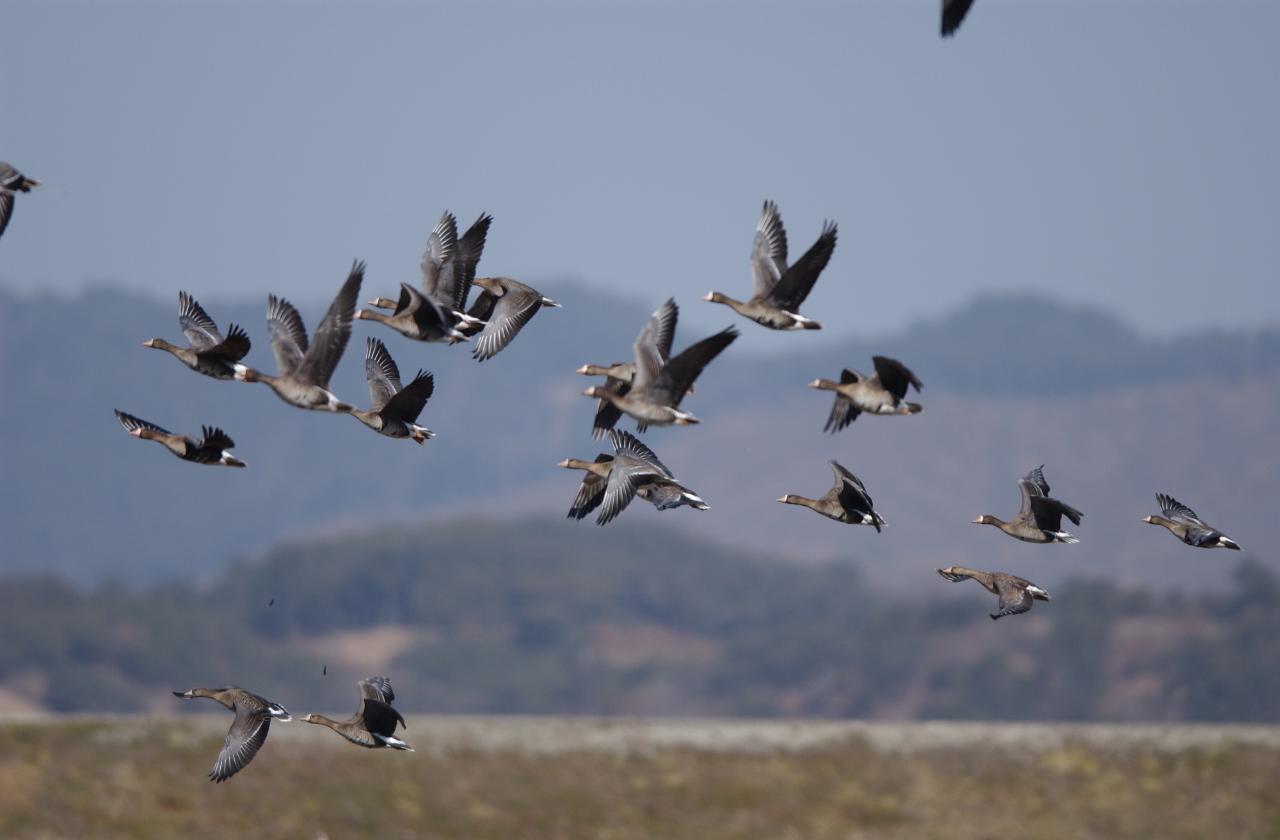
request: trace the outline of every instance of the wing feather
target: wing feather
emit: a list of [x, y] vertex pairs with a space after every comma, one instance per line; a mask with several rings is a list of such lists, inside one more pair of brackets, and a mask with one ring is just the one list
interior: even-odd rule
[[173, 434], [159, 426], [116, 409], [115, 414], [118, 420], [125, 429], [129, 431], [135, 431], [139, 429], [146, 429], [159, 434], [168, 435]]
[[478, 362], [491, 358], [507, 346], [541, 307], [542, 295], [523, 284], [508, 279], [503, 281], [505, 292], [497, 301], [487, 323], [476, 340], [473, 356]]
[[179, 309], [179, 321], [184, 334], [193, 349], [200, 351], [208, 350], [222, 343], [224, 339], [213, 320], [195, 299], [185, 291], [178, 291]]
[[837, 241], [837, 228], [835, 223], [827, 221], [824, 225], [822, 232], [815, 242], [796, 263], [789, 267], [769, 293], [768, 298], [772, 304], [785, 311], [793, 312], [798, 309], [810, 292], [819, 276], [831, 259]]
[[295, 307], [286, 300], [269, 294], [267, 300], [267, 322], [273, 354], [276, 358], [278, 375], [289, 376], [298, 369], [308, 349], [308, 340], [306, 331], [301, 318]]
[[787, 267], [787, 238], [777, 205], [770, 200], [766, 200], [754, 234], [751, 258], [751, 265], [754, 281], [753, 296], [759, 298], [768, 295], [786, 271]]
[[222, 748], [209, 775], [210, 779], [219, 783], [229, 778], [241, 770], [251, 761], [266, 739], [272, 717], [264, 710], [243, 713], [238, 709], [236, 717], [228, 731]]
[[371, 411], [380, 411], [396, 393], [401, 390], [399, 369], [383, 343], [378, 338], [366, 337], [365, 369], [367, 382], [371, 400]]
[[422, 289], [425, 295], [438, 302], [452, 305], [453, 299], [453, 274], [457, 252], [457, 238], [456, 219], [450, 211], [445, 211], [429, 236], [420, 267], [422, 278]]
[[904, 399], [909, 386], [915, 387], [918, 392], [923, 386], [910, 369], [897, 360], [882, 356], [873, 356], [873, 360], [881, 385], [899, 400]]
[[297, 377], [306, 382], [327, 388], [331, 376], [349, 341], [357, 299], [364, 275], [365, 264], [357, 259], [353, 264], [348, 276], [316, 330], [312, 344], [307, 350], [297, 372]]

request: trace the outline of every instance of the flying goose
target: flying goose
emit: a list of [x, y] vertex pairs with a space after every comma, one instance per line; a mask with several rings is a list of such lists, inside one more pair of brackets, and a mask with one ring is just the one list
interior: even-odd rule
[[941, 36], [944, 38], [952, 36], [958, 29], [973, 3], [973, 0], [941, 0]]
[[261, 381], [269, 386], [282, 401], [300, 408], [349, 413], [354, 407], [339, 400], [329, 389], [329, 381], [346, 347], [351, 333], [353, 312], [365, 269], [364, 262], [356, 261], [344, 283], [315, 332], [314, 340], [309, 346], [305, 328], [297, 310], [286, 300], [268, 294], [267, 322], [279, 373], [275, 377], [250, 368], [237, 368], [235, 379], [250, 382]]
[[571, 458], [559, 462], [558, 466], [587, 471], [567, 517], [580, 520], [597, 508], [604, 505], [596, 520], [598, 525], [605, 525], [619, 514], [635, 496], [651, 502], [659, 511], [687, 505], [699, 510], [706, 510], [710, 507], [698, 496], [678, 482], [668, 469], [648, 447], [627, 432], [612, 430], [607, 433], [615, 451], [613, 455], [601, 453], [593, 463]]
[[230, 454], [229, 450], [235, 446], [234, 441], [219, 428], [207, 426], [202, 427], [203, 438], [198, 440], [182, 435], [174, 434], [156, 425], [116, 409], [115, 414], [118, 420], [131, 436], [158, 442], [178, 457], [197, 464], [245, 467], [245, 463]]
[[288, 711], [281, 705], [235, 686], [228, 686], [220, 689], [192, 688], [185, 692], [173, 691], [174, 696], [185, 699], [204, 698], [213, 699], [234, 712], [235, 717], [228, 731], [222, 748], [209, 774], [210, 780], [219, 783], [229, 778], [246, 766], [253, 758], [266, 739], [272, 718], [286, 722], [292, 719]]
[[774, 330], [821, 329], [820, 323], [798, 314], [798, 310], [831, 258], [837, 240], [837, 228], [834, 222], [824, 222], [821, 234], [814, 244], [796, 263], [787, 266], [787, 239], [777, 205], [767, 199], [756, 228], [750, 261], [754, 278], [753, 296], [744, 303], [714, 290], [708, 293], [703, 300], [727, 305], [748, 319]]
[[39, 186], [42, 182], [24, 175], [10, 164], [0, 161], [0, 236], [4, 233], [12, 216], [15, 200], [15, 193], [20, 192], [26, 193]]
[[320, 714], [306, 714], [300, 721], [326, 726], [353, 743], [368, 748], [378, 748], [389, 747], [410, 752], [414, 751], [406, 742], [394, 736], [398, 724], [407, 729], [407, 725], [399, 712], [390, 705], [395, 697], [389, 678], [382, 676], [375, 676], [359, 681], [361, 704], [357, 711], [345, 721], [337, 721]]
[[834, 391], [836, 396], [824, 430], [834, 433], [845, 428], [863, 412], [881, 415], [901, 414], [906, 415], [921, 412], [922, 405], [904, 400], [909, 386], [914, 386], [918, 392], [923, 386], [910, 369], [897, 360], [882, 356], [872, 356], [876, 371], [870, 378], [852, 369], [843, 369], [839, 383], [820, 378], [808, 384], [812, 388]]
[[1172, 497], [1157, 492], [1156, 499], [1163, 515], [1145, 516], [1142, 521], [1150, 524], [1163, 526], [1189, 546], [1207, 548], [1225, 548], [1239, 551], [1241, 546], [1199, 518], [1195, 512]]
[[829, 462], [835, 477], [835, 485], [819, 500], [792, 494], [785, 495], [777, 500], [782, 503], [805, 506], [822, 515], [842, 523], [858, 525], [872, 525], [878, 533], [887, 522], [873, 509], [873, 501], [860, 480], [834, 460]]
[[1006, 522], [992, 515], [982, 515], [973, 520], [973, 524], [986, 524], [995, 526], [1005, 533], [1022, 541], [1034, 543], [1078, 543], [1079, 539], [1060, 529], [1063, 515], [1078, 526], [1082, 516], [1081, 512], [1049, 496], [1050, 489], [1043, 475], [1043, 464], [1032, 470], [1018, 482], [1021, 496], [1021, 508], [1013, 521]]
[[234, 379], [236, 370], [245, 367], [238, 362], [249, 352], [251, 344], [247, 333], [235, 324], [230, 324], [227, 337], [223, 337], [215, 323], [197, 301], [185, 291], [178, 291], [179, 324], [190, 346], [184, 347], [174, 345], [159, 337], [143, 342], [143, 346], [167, 351], [191, 369], [216, 379], [229, 380]]
[[434, 390], [434, 379], [431, 373], [420, 370], [408, 386], [402, 388], [398, 367], [381, 341], [372, 337], [366, 337], [365, 369], [371, 402], [369, 411], [353, 407], [351, 414], [367, 426], [388, 437], [403, 438], [408, 437], [421, 444], [435, 435], [432, 431], [415, 422]]
[[478, 334], [473, 351], [473, 358], [478, 361], [490, 359], [507, 346], [542, 306], [561, 308], [560, 304], [527, 285], [507, 277], [489, 277], [472, 279], [472, 284], [481, 288], [481, 292], [467, 314], [469, 320], [459, 326], [458, 331], [468, 337]]
[[[673, 298], [669, 299], [650, 315], [636, 341], [646, 346], [646, 352], [656, 354], [660, 364], [667, 364], [678, 319], [678, 307]], [[633, 362], [615, 363], [608, 367], [586, 364], [577, 370], [578, 374], [607, 377], [603, 388], [619, 396], [624, 396], [630, 392], [637, 365]], [[597, 440], [603, 438], [622, 416], [622, 411], [606, 398], [599, 398], [593, 424], [592, 437]]]
[[988, 590], [999, 597], [997, 612], [989, 614], [993, 621], [1005, 616], [1025, 613], [1031, 609], [1035, 600], [1051, 601], [1050, 596], [1048, 592], [1025, 579], [1001, 572], [988, 572], [975, 570], [960, 566], [953, 566], [937, 570], [939, 575], [950, 582], [961, 582], [966, 579], [972, 579], [977, 581]]
[[637, 420], [637, 429], [642, 432], [650, 425], [686, 425], [700, 422], [695, 416], [679, 409], [679, 404], [705, 366], [737, 338], [737, 330], [731, 326], [690, 346], [667, 362], [662, 361], [656, 344], [647, 334], [651, 319], [634, 343], [635, 373], [630, 389], [622, 395], [607, 387], [592, 386], [586, 389], [584, 395], [606, 400], [616, 408]]
[[453, 343], [467, 339], [468, 335], [457, 328], [464, 323], [482, 327], [483, 322], [465, 313], [466, 302], [493, 217], [483, 213], [462, 237], [458, 240], [456, 218], [446, 210], [430, 235], [420, 266], [422, 291], [402, 282], [398, 301], [382, 298], [370, 301], [370, 306], [394, 310], [390, 316], [375, 311], [360, 310], [355, 317], [384, 323], [409, 338], [420, 341]]

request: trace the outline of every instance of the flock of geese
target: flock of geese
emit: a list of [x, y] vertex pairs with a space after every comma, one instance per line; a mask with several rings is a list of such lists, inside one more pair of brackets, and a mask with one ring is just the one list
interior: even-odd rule
[[[418, 286], [402, 282], [396, 299], [380, 297], [358, 312], [355, 305], [365, 278], [365, 264], [356, 261], [310, 339], [298, 311], [284, 298], [267, 295], [266, 323], [277, 372], [270, 374], [242, 364], [252, 345], [247, 331], [232, 323], [224, 334], [192, 295], [178, 292], [178, 316], [186, 347], [155, 337], [142, 344], [167, 352], [192, 370], [214, 379], [264, 383], [282, 401], [301, 409], [351, 415], [378, 434], [423, 443], [435, 434], [417, 421], [434, 389], [433, 374], [420, 369], [407, 385], [383, 341], [367, 338], [364, 360], [370, 407], [360, 408], [335, 396], [328, 384], [349, 342], [354, 319], [373, 320], [410, 340], [451, 345], [472, 341], [472, 356], [481, 363], [503, 351], [542, 308], [561, 306], [536, 290], [509, 277], [475, 276], [493, 218], [484, 213], [459, 237], [456, 217], [446, 210], [428, 238]], [[589, 461], [567, 458], [558, 466], [584, 472], [567, 516], [580, 520], [595, 512], [597, 525], [609, 524], [637, 497], [663, 510], [684, 506], [707, 511], [707, 502], [677, 479], [656, 453], [634, 435], [615, 427], [626, 414], [642, 435], [650, 426], [691, 425], [701, 421], [681, 405], [705, 368], [739, 336], [732, 325], [671, 355], [680, 310], [672, 297], [642, 324], [629, 361], [580, 367], [577, 373], [605, 379], [582, 392], [597, 401], [590, 434], [612, 448]], [[790, 263], [786, 232], [776, 203], [765, 201], [751, 248], [752, 295], [744, 301], [713, 290], [703, 300], [727, 306], [745, 318], [773, 330], [815, 330], [822, 325], [798, 311], [834, 253], [838, 226], [826, 221], [812, 246]], [[815, 379], [809, 387], [833, 392], [834, 400], [824, 430], [836, 434], [864, 414], [910, 416], [923, 410], [906, 396], [923, 385], [905, 363], [875, 355], [870, 376], [846, 367], [838, 380]], [[221, 783], [245, 767], [265, 741], [271, 722], [293, 719], [283, 705], [234, 686], [173, 692], [182, 699], [214, 699], [236, 715], [208, 778]], [[993, 526], [1019, 541], [1038, 544], [1079, 542], [1063, 528], [1063, 518], [1079, 526], [1083, 513], [1052, 496], [1041, 464], [1018, 481], [1021, 506], [1011, 521], [984, 514], [972, 522]], [[395, 696], [387, 676], [375, 676], [359, 681], [360, 707], [343, 722], [312, 713], [301, 720], [327, 727], [364, 748], [413, 749], [395, 733], [405, 720], [392, 705]], [[159, 443], [180, 459], [203, 465], [246, 467], [232, 452], [234, 440], [220, 428], [205, 425], [199, 438], [173, 432], [117, 409], [116, 419], [131, 436]], [[881, 528], [887, 524], [860, 478], [833, 459], [834, 485], [818, 499], [787, 493], [778, 502], [806, 507], [836, 522]], [[975, 580], [999, 598], [992, 620], [1029, 611], [1036, 600], [1050, 601], [1047, 590], [1012, 574], [953, 566], [936, 571], [947, 581]], [[1156, 494], [1160, 513], [1142, 521], [1164, 527], [1190, 547], [1240, 549], [1239, 545], [1169, 495]], [[0, 162], [0, 235], [11, 220], [15, 197], [41, 183]], [[942, 35], [954, 34], [973, 0], [942, 0]], [[480, 292], [469, 308], [467, 302], [474, 287]]]
[[[376, 298], [370, 310], [355, 310], [366, 267], [356, 261], [310, 340], [297, 310], [284, 298], [267, 295], [267, 329], [278, 372], [272, 375], [242, 364], [252, 345], [247, 332], [233, 323], [224, 335], [196, 300], [183, 290], [178, 293], [178, 316], [187, 347], [153, 337], [143, 346], [166, 351], [195, 372], [217, 379], [264, 383], [284, 402], [301, 409], [349, 414], [379, 434], [423, 443], [435, 434], [417, 421], [434, 388], [432, 373], [421, 370], [404, 386], [394, 360], [380, 339], [367, 338], [365, 364], [371, 407], [363, 410], [335, 396], [328, 383], [347, 346], [354, 319], [372, 319], [415, 341], [454, 344], [474, 340], [473, 357], [482, 362], [503, 351], [541, 308], [560, 306], [536, 290], [508, 277], [475, 277], [493, 217], [484, 214], [460, 237], [454, 215], [446, 211], [430, 234], [422, 261], [420, 287], [401, 283], [398, 299]], [[705, 368], [739, 336], [732, 325], [672, 354], [680, 308], [671, 297], [647, 318], [633, 343], [631, 360], [604, 365], [586, 364], [577, 373], [605, 379], [582, 392], [597, 401], [590, 434], [612, 448], [590, 460], [566, 458], [558, 466], [584, 472], [567, 516], [580, 520], [595, 512], [597, 525], [610, 523], [637, 497], [663, 510], [685, 506], [707, 511], [708, 503], [680, 480], [649, 446], [617, 425], [626, 414], [642, 434], [651, 426], [693, 425], [702, 422], [682, 405]], [[716, 291], [704, 296], [771, 330], [814, 330], [821, 325], [798, 311], [834, 253], [838, 226], [826, 221], [816, 241], [794, 262], [789, 261], [787, 235], [776, 203], [765, 201], [749, 253], [754, 287], [745, 302]], [[924, 386], [914, 372], [898, 359], [874, 355], [871, 375], [844, 368], [838, 381], [817, 378], [809, 385], [835, 394], [824, 430], [836, 434], [863, 414], [910, 417], [923, 409], [906, 397]], [[237, 687], [174, 692], [182, 698], [212, 698], [236, 713], [209, 778], [221, 782], [245, 766], [263, 743], [271, 722], [292, 719], [283, 706]], [[1027, 544], [1075, 543], [1079, 540], [1063, 528], [1063, 519], [1079, 526], [1083, 513], [1052, 496], [1041, 464], [1018, 481], [1021, 508], [1009, 522], [987, 513], [975, 519]], [[391, 705], [395, 696], [385, 675], [360, 681], [361, 707], [345, 722], [310, 714], [303, 721], [325, 725], [361, 747], [412, 749], [394, 733], [405, 721]], [[807, 508], [837, 522], [880, 529], [887, 524], [860, 478], [833, 459], [834, 485], [818, 499], [789, 493], [777, 501]], [[235, 445], [223, 430], [206, 426], [199, 439], [173, 433], [117, 409], [117, 418], [130, 435], [158, 442], [179, 458], [199, 464], [245, 467], [229, 450]], [[992, 620], [1029, 611], [1037, 600], [1050, 601], [1049, 592], [1030, 581], [1007, 573], [953, 566], [936, 571], [947, 581], [975, 580], [999, 598]], [[1158, 494], [1161, 513], [1143, 521], [1165, 527], [1185, 543], [1196, 547], [1239, 549], [1238, 545], [1170, 496]], [[481, 290], [471, 308], [466, 307], [472, 286]]]

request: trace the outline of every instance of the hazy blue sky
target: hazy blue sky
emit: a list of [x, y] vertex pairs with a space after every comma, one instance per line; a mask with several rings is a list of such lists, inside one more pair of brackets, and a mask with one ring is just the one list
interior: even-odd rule
[[438, 4], [1, 3], [6, 37], [0, 60], [0, 156], [48, 185], [22, 200], [0, 247], [0, 283], [23, 289], [73, 289], [90, 280], [113, 280], [171, 295], [181, 286], [207, 300], [272, 290], [306, 300], [331, 296], [354, 256], [369, 260], [369, 292], [415, 281], [425, 236], [444, 207], [467, 223], [484, 209], [497, 217], [480, 270], [532, 279], [567, 274], [653, 302], [676, 294], [690, 319], [720, 326], [730, 313], [693, 300], [713, 287], [734, 295], [750, 288], [747, 253], [762, 199], [779, 201], [795, 254], [812, 243], [825, 216], [841, 224], [837, 253], [805, 310], [835, 330], [880, 331], [945, 309], [980, 290], [1032, 288], [1114, 307], [1149, 330], [1280, 322], [1280, 196], [1279, 3], [1223, 0], [978, 0], [956, 40], [938, 39], [938, 0], [843, 0], [839, 2], [463, 2]]

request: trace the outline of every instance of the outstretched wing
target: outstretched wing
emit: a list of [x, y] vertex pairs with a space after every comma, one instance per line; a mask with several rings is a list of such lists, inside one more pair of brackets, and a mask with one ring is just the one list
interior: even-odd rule
[[219, 451], [234, 448], [235, 444], [233, 440], [220, 428], [207, 426], [202, 426], [203, 439], [199, 448], [211, 448], [219, 450]]
[[[597, 409], [593, 419], [592, 438], [598, 440], [603, 439], [622, 417], [623, 412], [607, 399], [600, 398], [597, 405]], [[608, 377], [602, 387], [620, 396], [624, 396], [629, 393], [632, 387], [630, 382], [612, 377]]]
[[493, 220], [491, 215], [483, 213], [468, 229], [457, 243], [457, 268], [454, 279], [454, 287], [453, 308], [458, 311], [464, 311], [471, 286], [476, 274], [478, 263], [481, 258], [486, 242], [488, 230]]
[[429, 236], [420, 265], [422, 277], [422, 287], [424, 294], [441, 305], [452, 305], [454, 285], [453, 276], [456, 268], [457, 246], [456, 218], [449, 211], [445, 211]]
[[1001, 579], [996, 582], [999, 600], [997, 612], [991, 614], [991, 619], [996, 619], [1006, 616], [1024, 613], [1030, 610], [1034, 602], [1034, 596], [1025, 587], [1014, 582]]
[[224, 781], [245, 767], [252, 759], [265, 741], [269, 730], [271, 716], [264, 711], [243, 713], [237, 710], [237, 715], [228, 731], [222, 748], [209, 775], [210, 779], [216, 782]]
[[363, 279], [365, 264], [357, 260], [353, 264], [348, 276], [316, 330], [312, 344], [304, 356], [297, 373], [298, 378], [315, 385], [327, 387], [333, 372], [344, 351], [349, 339], [358, 295]]
[[795, 312], [807, 297], [819, 276], [831, 259], [837, 239], [837, 230], [835, 222], [824, 222], [823, 229], [819, 237], [811, 247], [796, 263], [789, 267], [769, 294], [769, 301], [778, 308], [790, 312]]
[[371, 733], [385, 737], [389, 737], [395, 734], [397, 722], [407, 729], [407, 725], [400, 713], [387, 702], [372, 698], [367, 698], [363, 701], [362, 710], [362, 717], [366, 729]]
[[1061, 531], [1061, 518], [1065, 516], [1075, 524], [1079, 526], [1082, 516], [1081, 512], [1057, 500], [1040, 496], [1032, 496], [1029, 501], [1036, 526], [1045, 531]]
[[1157, 493], [1157, 502], [1163, 513], [1168, 519], [1199, 526], [1212, 530], [1192, 509], [1168, 495]]
[[[688, 347], [661, 368], [651, 389], [656, 398], [673, 407], [677, 407], [705, 366], [733, 342], [739, 336], [736, 328], [731, 326]], [[637, 366], [637, 382], [640, 376], [640, 370]], [[635, 383], [634, 388], [638, 390], [640, 386]]]
[[141, 429], [146, 429], [159, 434], [168, 435], [172, 433], [156, 425], [116, 409], [115, 414], [118, 420], [125, 429], [131, 432]]
[[434, 378], [431, 372], [419, 370], [414, 379], [390, 399], [380, 411], [385, 418], [396, 419], [409, 423], [415, 422], [434, 391]]
[[974, 0], [941, 0], [941, 23], [940, 30], [942, 38], [949, 37], [957, 31]]
[[923, 386], [910, 369], [897, 360], [888, 357], [878, 356], [873, 356], [873, 360], [881, 385], [899, 400], [904, 399], [909, 386], [914, 386], [918, 392]]
[[1039, 486], [1029, 476], [1018, 480], [1018, 484], [1020, 495], [1020, 500], [1019, 517], [1026, 517], [1032, 515], [1032, 498], [1045, 498], [1045, 497]]
[[216, 358], [228, 363], [238, 362], [247, 355], [251, 347], [251, 342], [246, 332], [236, 324], [230, 324], [227, 337], [218, 344], [204, 350], [198, 351], [200, 356], [208, 358]]
[[[670, 343], [674, 333], [675, 323], [674, 314], [676, 310], [673, 298], [669, 300], [651, 314], [633, 343], [634, 374], [630, 385], [637, 390], [642, 390], [655, 381], [664, 364], [669, 360]], [[665, 353], [660, 344], [660, 339], [666, 342]], [[668, 334], [663, 336], [664, 329]]]
[[605, 525], [618, 515], [632, 500], [639, 485], [656, 477], [662, 477], [656, 467], [644, 461], [615, 457], [612, 470], [610, 472], [600, 510], [596, 520], [597, 525]]
[[1050, 494], [1050, 488], [1044, 475], [1043, 470], [1043, 464], [1031, 469], [1023, 479], [1031, 484], [1031, 492], [1035, 495], [1039, 495], [1048, 497]]
[[670, 298], [652, 314], [642, 330], [636, 341], [647, 341], [657, 353], [663, 364], [669, 358], [678, 318], [678, 307], [673, 298]]
[[267, 322], [273, 354], [276, 358], [278, 374], [282, 376], [289, 376], [298, 369], [308, 349], [308, 341], [306, 331], [301, 318], [296, 309], [287, 300], [268, 294]]
[[751, 258], [751, 266], [754, 280], [753, 297], [764, 297], [773, 289], [787, 269], [787, 238], [777, 206], [770, 200], [766, 200], [754, 235]]
[[179, 321], [184, 334], [193, 349], [199, 351], [208, 350], [223, 342], [223, 338], [214, 321], [193, 297], [183, 290], [178, 292], [179, 311]]
[[379, 675], [370, 677], [359, 681], [358, 685], [363, 699], [374, 699], [388, 704], [394, 701], [395, 695], [388, 677]]
[[[600, 476], [590, 471], [586, 471], [567, 516], [569, 518], [580, 520], [597, 508], [603, 500], [607, 484], [607, 477]], [[613, 456], [601, 452], [595, 459], [596, 464], [614, 461]]]
[[531, 288], [512, 280], [504, 280], [505, 292], [496, 300], [485, 326], [476, 339], [473, 356], [478, 362], [491, 358], [507, 346], [541, 307], [542, 295]]
[[15, 199], [14, 193], [0, 190], [0, 234], [2, 236], [12, 216]]
[[380, 411], [401, 388], [399, 370], [383, 343], [377, 338], [367, 337], [365, 363], [366, 377], [371, 400], [371, 411]]
[[642, 442], [626, 431], [614, 430], [609, 433], [609, 440], [618, 455], [627, 455], [637, 460], [642, 461], [659, 471], [667, 478], [672, 478], [673, 476], [669, 469], [663, 464], [653, 451]]
[[860, 480], [852, 473], [837, 462], [833, 460], [829, 462], [835, 476], [835, 486], [840, 504], [846, 509], [870, 515], [875, 528], [879, 532], [883, 523], [881, 518], [874, 510], [873, 501]]

